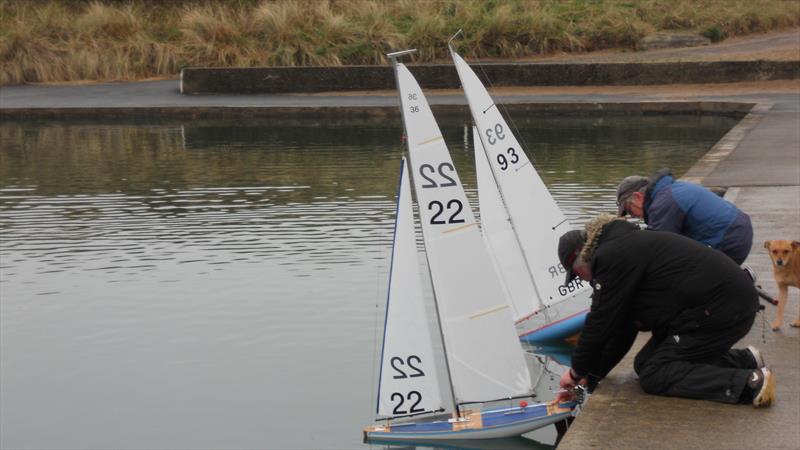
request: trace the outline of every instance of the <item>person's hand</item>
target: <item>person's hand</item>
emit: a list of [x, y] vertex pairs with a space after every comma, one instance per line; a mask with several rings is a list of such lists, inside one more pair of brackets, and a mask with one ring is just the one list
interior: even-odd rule
[[559, 402], [567, 402], [574, 399], [574, 394], [572, 390], [575, 388], [576, 384], [587, 385], [587, 379], [583, 378], [577, 382], [572, 378], [571, 369], [568, 368], [562, 375], [560, 379], [559, 384], [561, 391], [557, 393], [556, 400]]

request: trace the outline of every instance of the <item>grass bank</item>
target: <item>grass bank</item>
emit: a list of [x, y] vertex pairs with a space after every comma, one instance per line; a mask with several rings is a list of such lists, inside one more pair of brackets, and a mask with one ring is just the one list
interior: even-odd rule
[[658, 31], [689, 31], [705, 35], [715, 42], [729, 37], [800, 25], [800, 2], [793, 0], [377, 0], [236, 0], [217, 2], [197, 0], [165, 1], [0, 0], [0, 84], [87, 80], [127, 80], [176, 75], [184, 66], [227, 67], [386, 64], [385, 52], [412, 47], [419, 49], [413, 62], [433, 62], [447, 58], [445, 41], [457, 28], [465, 29], [465, 36], [457, 42], [460, 51], [470, 58], [518, 58], [562, 52], [580, 52], [619, 47], [633, 49], [642, 37]]

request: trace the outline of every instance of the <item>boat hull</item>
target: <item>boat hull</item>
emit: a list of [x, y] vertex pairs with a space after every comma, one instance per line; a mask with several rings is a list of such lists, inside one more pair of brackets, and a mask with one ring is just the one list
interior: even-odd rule
[[566, 341], [580, 332], [584, 325], [589, 309], [591, 291], [584, 291], [573, 297], [567, 298], [546, 308], [546, 311], [538, 311], [518, 321], [516, 325], [519, 338], [524, 342], [533, 343], [561, 342]]
[[573, 415], [574, 404], [542, 404], [522, 407], [466, 412], [463, 419], [456, 420], [441, 416], [419, 421], [372, 426], [364, 430], [364, 442], [381, 441], [436, 441], [507, 438], [520, 435], [566, 419]]

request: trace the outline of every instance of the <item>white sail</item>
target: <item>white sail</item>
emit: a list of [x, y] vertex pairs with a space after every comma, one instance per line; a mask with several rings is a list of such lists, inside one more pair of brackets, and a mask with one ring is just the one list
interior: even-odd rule
[[395, 227], [386, 311], [377, 408], [378, 416], [394, 417], [439, 410], [442, 406], [431, 337], [428, 327], [418, 261], [409, 178], [405, 159], [403, 159], [398, 194]]
[[415, 79], [404, 65], [398, 63], [395, 67], [409, 151], [409, 158], [432, 281], [436, 298], [455, 398], [457, 402], [483, 401], [530, 393], [530, 378], [513, 323], [510, 307], [504, 294], [447, 148], [426, 99]]
[[530, 275], [527, 270], [526, 264], [499, 191], [496, 184], [476, 128], [473, 126], [473, 138], [477, 184], [479, 199], [481, 230], [502, 282], [513, 307], [512, 315], [515, 321], [520, 319], [529, 314], [534, 308], [539, 309], [545, 305], [538, 304], [538, 297]]
[[530, 310], [539, 309], [539, 304], [550, 305], [576, 293], [577, 286], [574, 282], [563, 287], [564, 271], [557, 258], [557, 245], [559, 237], [571, 228], [565, 216], [552, 197], [487, 91], [477, 76], [463, 59], [451, 49], [451, 53], [481, 141], [510, 220], [525, 258], [539, 298], [530, 299]]

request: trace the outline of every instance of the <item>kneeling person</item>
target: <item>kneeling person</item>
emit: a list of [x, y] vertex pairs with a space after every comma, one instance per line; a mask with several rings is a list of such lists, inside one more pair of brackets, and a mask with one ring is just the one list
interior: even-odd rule
[[659, 170], [651, 179], [639, 176], [629, 176], [622, 180], [617, 189], [618, 212], [621, 217], [630, 214], [635, 217], [642, 218], [651, 230], [673, 232], [686, 236], [725, 253], [738, 264], [742, 264], [746, 259], [752, 247], [753, 231], [749, 216], [732, 204], [701, 185], [680, 181], [675, 181], [670, 170], [667, 168]]
[[590, 386], [607, 375], [630, 349], [639, 331], [652, 331], [652, 337], [635, 358], [634, 367], [644, 391], [651, 394], [703, 399], [729, 403], [751, 403], [756, 406], [769, 406], [775, 399], [775, 380], [756, 348], [732, 349], [733, 345], [750, 331], [759, 306], [756, 292], [750, 279], [730, 258], [695, 241], [675, 233], [639, 230], [636, 225], [610, 215], [601, 215], [586, 225], [586, 231], [570, 231], [561, 237], [558, 250], [560, 261], [567, 271], [567, 283], [577, 276], [593, 285], [592, 305], [572, 359], [572, 367], [560, 379], [561, 388], [569, 389], [588, 380]]

